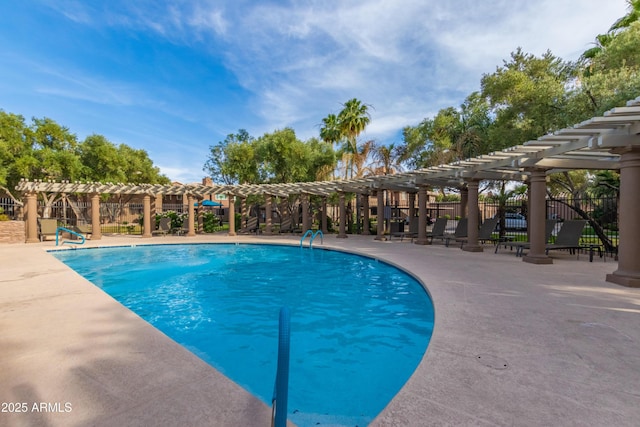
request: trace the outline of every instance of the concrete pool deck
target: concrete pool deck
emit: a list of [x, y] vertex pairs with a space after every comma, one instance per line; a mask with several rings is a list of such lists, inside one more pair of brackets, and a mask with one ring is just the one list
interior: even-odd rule
[[[640, 421], [640, 289], [624, 288], [605, 281], [605, 275], [618, 267], [611, 259], [588, 262], [588, 256], [553, 253], [554, 264], [544, 266], [525, 263], [508, 250], [494, 254], [490, 247], [480, 254], [441, 245], [421, 246], [399, 241], [378, 242], [371, 236], [349, 236], [348, 240], [327, 236], [323, 246], [371, 255], [403, 267], [422, 280], [433, 298], [436, 313], [434, 334], [423, 361], [401, 391], [371, 425], [380, 426], [479, 425], [496, 426], [637, 426]], [[271, 409], [45, 252], [55, 247], [51, 241], [34, 244], [0, 244], [0, 403], [0, 426], [270, 426]], [[237, 236], [155, 237], [151, 239], [106, 236], [100, 241], [87, 241], [86, 247], [160, 243], [232, 242], [270, 242], [298, 244], [300, 236]]]

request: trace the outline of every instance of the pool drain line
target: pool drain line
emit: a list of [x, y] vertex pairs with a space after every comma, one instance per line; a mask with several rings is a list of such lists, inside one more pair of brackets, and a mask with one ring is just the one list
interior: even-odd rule
[[290, 344], [290, 315], [288, 307], [282, 307], [280, 311], [279, 322], [279, 332], [278, 353], [276, 377], [272, 402], [272, 427], [286, 427], [287, 415], [288, 390], [289, 368]]

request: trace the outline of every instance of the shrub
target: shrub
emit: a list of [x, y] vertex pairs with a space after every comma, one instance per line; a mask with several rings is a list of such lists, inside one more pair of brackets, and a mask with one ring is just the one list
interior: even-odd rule
[[212, 212], [203, 212], [203, 229], [205, 233], [211, 233], [215, 232], [219, 230], [221, 225], [220, 220], [218, 216]]

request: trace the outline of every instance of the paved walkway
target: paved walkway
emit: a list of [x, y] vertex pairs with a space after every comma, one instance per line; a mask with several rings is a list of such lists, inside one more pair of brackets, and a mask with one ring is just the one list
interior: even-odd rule
[[[372, 237], [354, 236], [344, 239], [326, 236], [324, 246], [342, 248], [381, 258], [407, 269], [421, 279], [433, 297], [436, 313], [434, 335], [423, 360], [411, 379], [372, 425], [379, 426], [479, 425], [494, 426], [635, 426], [640, 424], [640, 289], [622, 288], [604, 281], [605, 275], [617, 269], [617, 263], [597, 258], [591, 264], [586, 255], [553, 254], [554, 264], [546, 266], [526, 264], [509, 251], [494, 254], [491, 247], [482, 253], [466, 253], [453, 246], [419, 246], [406, 241], [377, 242]], [[0, 426], [270, 426], [270, 408], [252, 396], [46, 253], [55, 243], [0, 245]], [[142, 239], [138, 237], [104, 237], [101, 241], [87, 242], [90, 246], [104, 245], [216, 241], [229, 242], [270, 241], [298, 244], [299, 237], [169, 237]]]

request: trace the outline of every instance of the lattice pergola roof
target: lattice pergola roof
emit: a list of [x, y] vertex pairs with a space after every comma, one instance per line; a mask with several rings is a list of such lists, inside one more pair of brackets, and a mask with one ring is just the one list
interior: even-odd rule
[[250, 195], [263, 195], [286, 196], [300, 193], [325, 196], [338, 191], [362, 193], [383, 189], [415, 192], [421, 185], [440, 186], [458, 186], [471, 179], [484, 180], [525, 180], [531, 169], [543, 169], [549, 172], [584, 169], [619, 169], [619, 152], [640, 146], [640, 97], [628, 102], [626, 106], [612, 109], [601, 116], [592, 118], [576, 125], [503, 150], [460, 161], [398, 174], [346, 180], [276, 184], [220, 185], [207, 186], [198, 184], [153, 185], [148, 184], [96, 183], [51, 182], [22, 180], [15, 188], [23, 192], [88, 193], [170, 195], [190, 194], [197, 198], [203, 198], [215, 194], [228, 194], [243, 197]]

